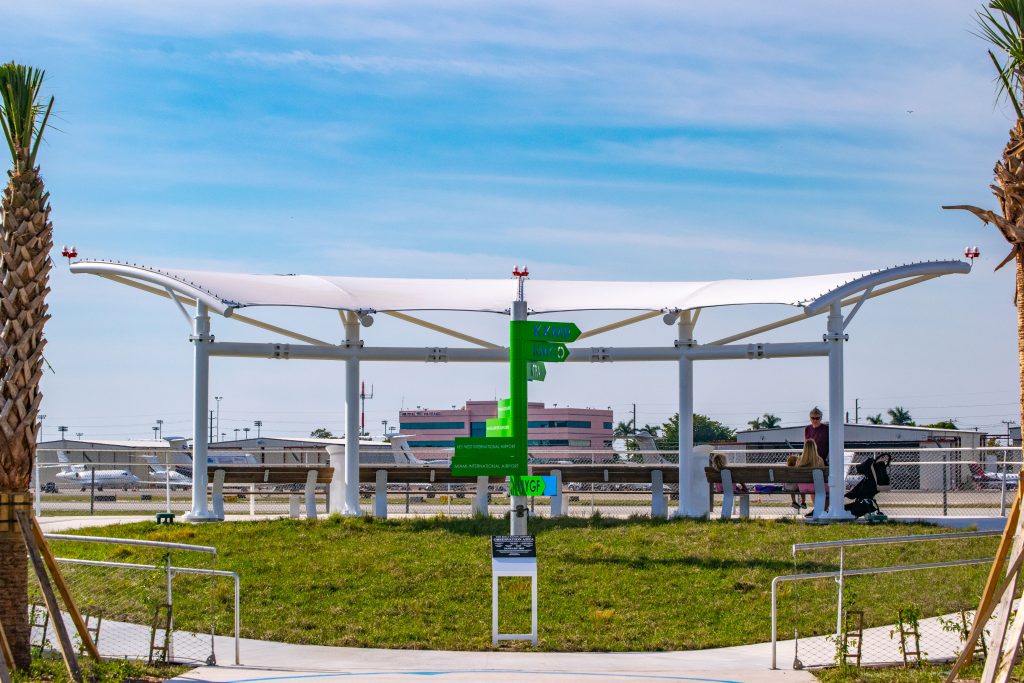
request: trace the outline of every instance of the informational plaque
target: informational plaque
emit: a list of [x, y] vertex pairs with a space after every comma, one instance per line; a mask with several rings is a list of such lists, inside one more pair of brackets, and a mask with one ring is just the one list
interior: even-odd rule
[[508, 535], [504, 536], [491, 536], [492, 558], [536, 558], [536, 545], [535, 536], [531, 535]]

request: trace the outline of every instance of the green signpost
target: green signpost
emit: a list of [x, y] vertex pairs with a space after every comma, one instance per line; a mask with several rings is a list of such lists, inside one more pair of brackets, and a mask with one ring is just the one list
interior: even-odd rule
[[553, 477], [527, 477], [527, 447], [528, 443], [527, 408], [527, 381], [543, 381], [546, 375], [545, 362], [565, 362], [569, 356], [568, 344], [576, 340], [582, 333], [574, 323], [514, 320], [510, 322], [510, 398], [498, 402], [498, 417], [486, 420], [486, 437], [455, 438], [455, 455], [452, 460], [452, 474], [458, 476], [511, 476], [511, 495], [554, 495]]

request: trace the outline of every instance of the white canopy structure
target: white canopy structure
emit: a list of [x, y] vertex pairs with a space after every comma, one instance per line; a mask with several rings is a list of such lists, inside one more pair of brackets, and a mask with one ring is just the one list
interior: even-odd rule
[[[521, 321], [531, 315], [575, 311], [635, 311], [632, 317], [584, 332], [570, 350], [571, 362], [672, 361], [679, 365], [680, 463], [679, 516], [706, 515], [704, 481], [696, 481], [692, 439], [693, 395], [692, 364], [695, 360], [827, 356], [829, 360], [830, 457], [829, 488], [832, 505], [827, 518], [846, 518], [843, 501], [843, 347], [846, 327], [866, 300], [944, 275], [969, 273], [971, 265], [962, 261], [929, 261], [867, 271], [774, 279], [689, 282], [645, 282], [525, 280], [521, 299], [517, 279], [416, 279], [228, 273], [165, 269], [113, 261], [85, 260], [71, 264], [73, 274], [91, 274], [171, 299], [191, 325], [195, 362], [193, 507], [189, 519], [210, 519], [206, 497], [206, 462], [209, 358], [215, 356], [346, 361], [346, 433], [358, 433], [359, 362], [363, 361], [508, 362], [508, 348], [410, 315], [418, 311], [462, 311], [504, 314]], [[701, 310], [717, 306], [785, 304], [800, 309], [796, 315], [701, 344], [693, 336]], [[240, 314], [238, 309], [262, 306], [307, 307], [339, 311], [346, 339], [337, 345]], [[360, 339], [360, 327], [370, 326], [373, 313], [385, 314], [462, 340], [474, 346], [421, 348], [368, 346]], [[679, 329], [673, 346], [633, 347], [581, 347], [581, 340], [658, 316]], [[343, 463], [332, 463], [337, 474], [331, 486], [330, 510], [350, 515], [360, 515], [358, 491], [358, 441], [348, 440]], [[738, 341], [828, 312], [828, 321], [822, 342], [734, 344]], [[210, 311], [302, 343], [216, 342], [210, 332]]]

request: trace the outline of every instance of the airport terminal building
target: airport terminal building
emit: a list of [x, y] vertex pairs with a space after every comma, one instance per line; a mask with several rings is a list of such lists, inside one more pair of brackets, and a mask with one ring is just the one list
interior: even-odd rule
[[[552, 406], [547, 408], [543, 402], [529, 402], [528, 409], [529, 448], [589, 451], [594, 450], [610, 450], [613, 437], [613, 414], [611, 409], [596, 409]], [[452, 449], [456, 437], [486, 437], [486, 419], [497, 417], [497, 401], [469, 401], [461, 408], [442, 410], [412, 410], [399, 412], [400, 433], [408, 438], [409, 446], [418, 452], [424, 449]]]

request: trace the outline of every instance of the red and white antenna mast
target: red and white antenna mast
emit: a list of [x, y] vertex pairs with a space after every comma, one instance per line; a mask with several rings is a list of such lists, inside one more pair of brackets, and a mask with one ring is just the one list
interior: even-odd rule
[[373, 386], [371, 383], [371, 389], [369, 394], [366, 393], [365, 386], [365, 382], [361, 382], [361, 388], [359, 396], [361, 404], [360, 436], [366, 434], [365, 425], [365, 401], [373, 398]]

